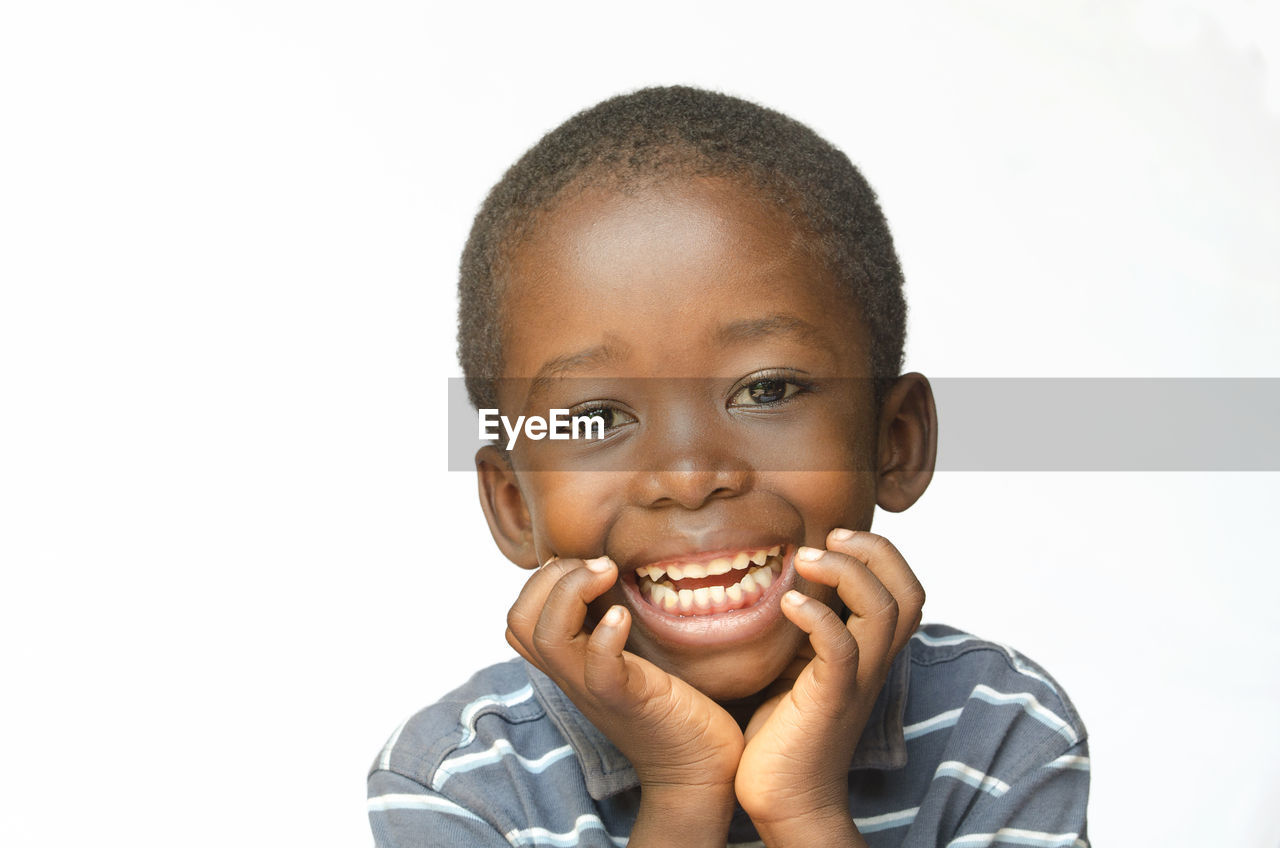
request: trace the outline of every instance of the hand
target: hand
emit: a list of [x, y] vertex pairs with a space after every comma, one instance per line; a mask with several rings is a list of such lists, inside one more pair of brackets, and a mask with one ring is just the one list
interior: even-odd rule
[[847, 624], [827, 605], [793, 590], [782, 597], [783, 614], [809, 635], [810, 647], [774, 685], [778, 691], [758, 708], [745, 729], [746, 746], [736, 775], [736, 795], [767, 844], [863, 844], [849, 816], [847, 774], [854, 750], [894, 659], [919, 625], [925, 594], [918, 580], [892, 543], [875, 534], [836, 529], [828, 535], [826, 551], [802, 547], [794, 557], [796, 572], [808, 581], [832, 587], [850, 613]]
[[[617, 577], [616, 565], [605, 556], [594, 560], [554, 559], [530, 577], [508, 615], [507, 640], [524, 658], [548, 675], [630, 761], [641, 781], [643, 803], [632, 842], [639, 832], [657, 833], [656, 821], [670, 819], [680, 824], [684, 844], [693, 845], [686, 821], [723, 822], [723, 829], [709, 835], [708, 844], [723, 844], [732, 810], [734, 776], [744, 743], [739, 726], [725, 710], [682, 680], [672, 676], [646, 660], [624, 650], [630, 627], [630, 613], [621, 605], [611, 606], [591, 634], [584, 629], [589, 604], [609, 589]], [[664, 808], [689, 806], [691, 818], [660, 816]]]

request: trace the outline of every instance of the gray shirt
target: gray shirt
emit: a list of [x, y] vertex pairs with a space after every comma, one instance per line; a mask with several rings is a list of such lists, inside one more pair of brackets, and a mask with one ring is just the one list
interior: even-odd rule
[[[849, 812], [869, 845], [971, 848], [992, 845], [1087, 847], [1086, 814], [1090, 769], [1084, 726], [1066, 695], [1045, 671], [1013, 650], [938, 624], [920, 628], [897, 658], [857, 746], [849, 772]], [[368, 810], [376, 844], [385, 848], [625, 845], [638, 811], [640, 790], [634, 769], [549, 678], [519, 658], [482, 670], [459, 689], [413, 716], [392, 735], [370, 770]], [[729, 846], [761, 846], [749, 819], [738, 809], [729, 831]]]

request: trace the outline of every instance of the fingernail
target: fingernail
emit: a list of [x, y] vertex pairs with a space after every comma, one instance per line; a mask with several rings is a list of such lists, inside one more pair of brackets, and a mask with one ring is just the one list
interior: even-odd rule
[[839, 541], [846, 541], [854, 536], [854, 532], [850, 530], [842, 528], [836, 528], [831, 531], [829, 538]]
[[815, 561], [821, 558], [825, 552], [821, 550], [809, 547], [800, 547], [795, 554], [796, 558], [805, 561]]
[[806, 596], [796, 590], [790, 590], [783, 596], [783, 601], [794, 606], [800, 606], [805, 602]]
[[616, 627], [620, 625], [622, 621], [622, 607], [615, 605], [607, 611], [601, 622], [603, 626]]
[[597, 573], [605, 573], [609, 571], [612, 565], [610, 559], [606, 556], [596, 558], [585, 561], [586, 567], [590, 570]]

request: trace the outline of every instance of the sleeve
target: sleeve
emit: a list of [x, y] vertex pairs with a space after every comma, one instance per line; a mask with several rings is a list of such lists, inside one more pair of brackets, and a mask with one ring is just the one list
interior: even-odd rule
[[982, 782], [982, 790], [959, 825], [946, 848], [983, 848], [1002, 845], [1035, 846], [1039, 848], [1088, 848], [1086, 815], [1090, 776], [1090, 764], [1086, 739], [1082, 739], [1064, 750], [1060, 744], [1040, 753], [1039, 764], [1024, 771], [1010, 784], [988, 778]]
[[509, 848], [509, 842], [495, 827], [480, 816], [423, 785], [396, 773], [384, 770], [374, 770], [368, 778], [368, 813], [375, 844], [379, 848], [455, 848], [460, 845], [472, 848]]

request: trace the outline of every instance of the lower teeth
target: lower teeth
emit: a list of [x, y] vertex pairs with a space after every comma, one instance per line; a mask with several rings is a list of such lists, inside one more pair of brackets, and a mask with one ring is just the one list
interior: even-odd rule
[[709, 615], [750, 606], [757, 602], [781, 572], [782, 556], [769, 557], [764, 566], [751, 567], [739, 582], [727, 587], [717, 586], [703, 587], [695, 590], [678, 588], [667, 580], [656, 582], [647, 577], [640, 578], [639, 584], [642, 595], [653, 605], [669, 613], [682, 616]]

